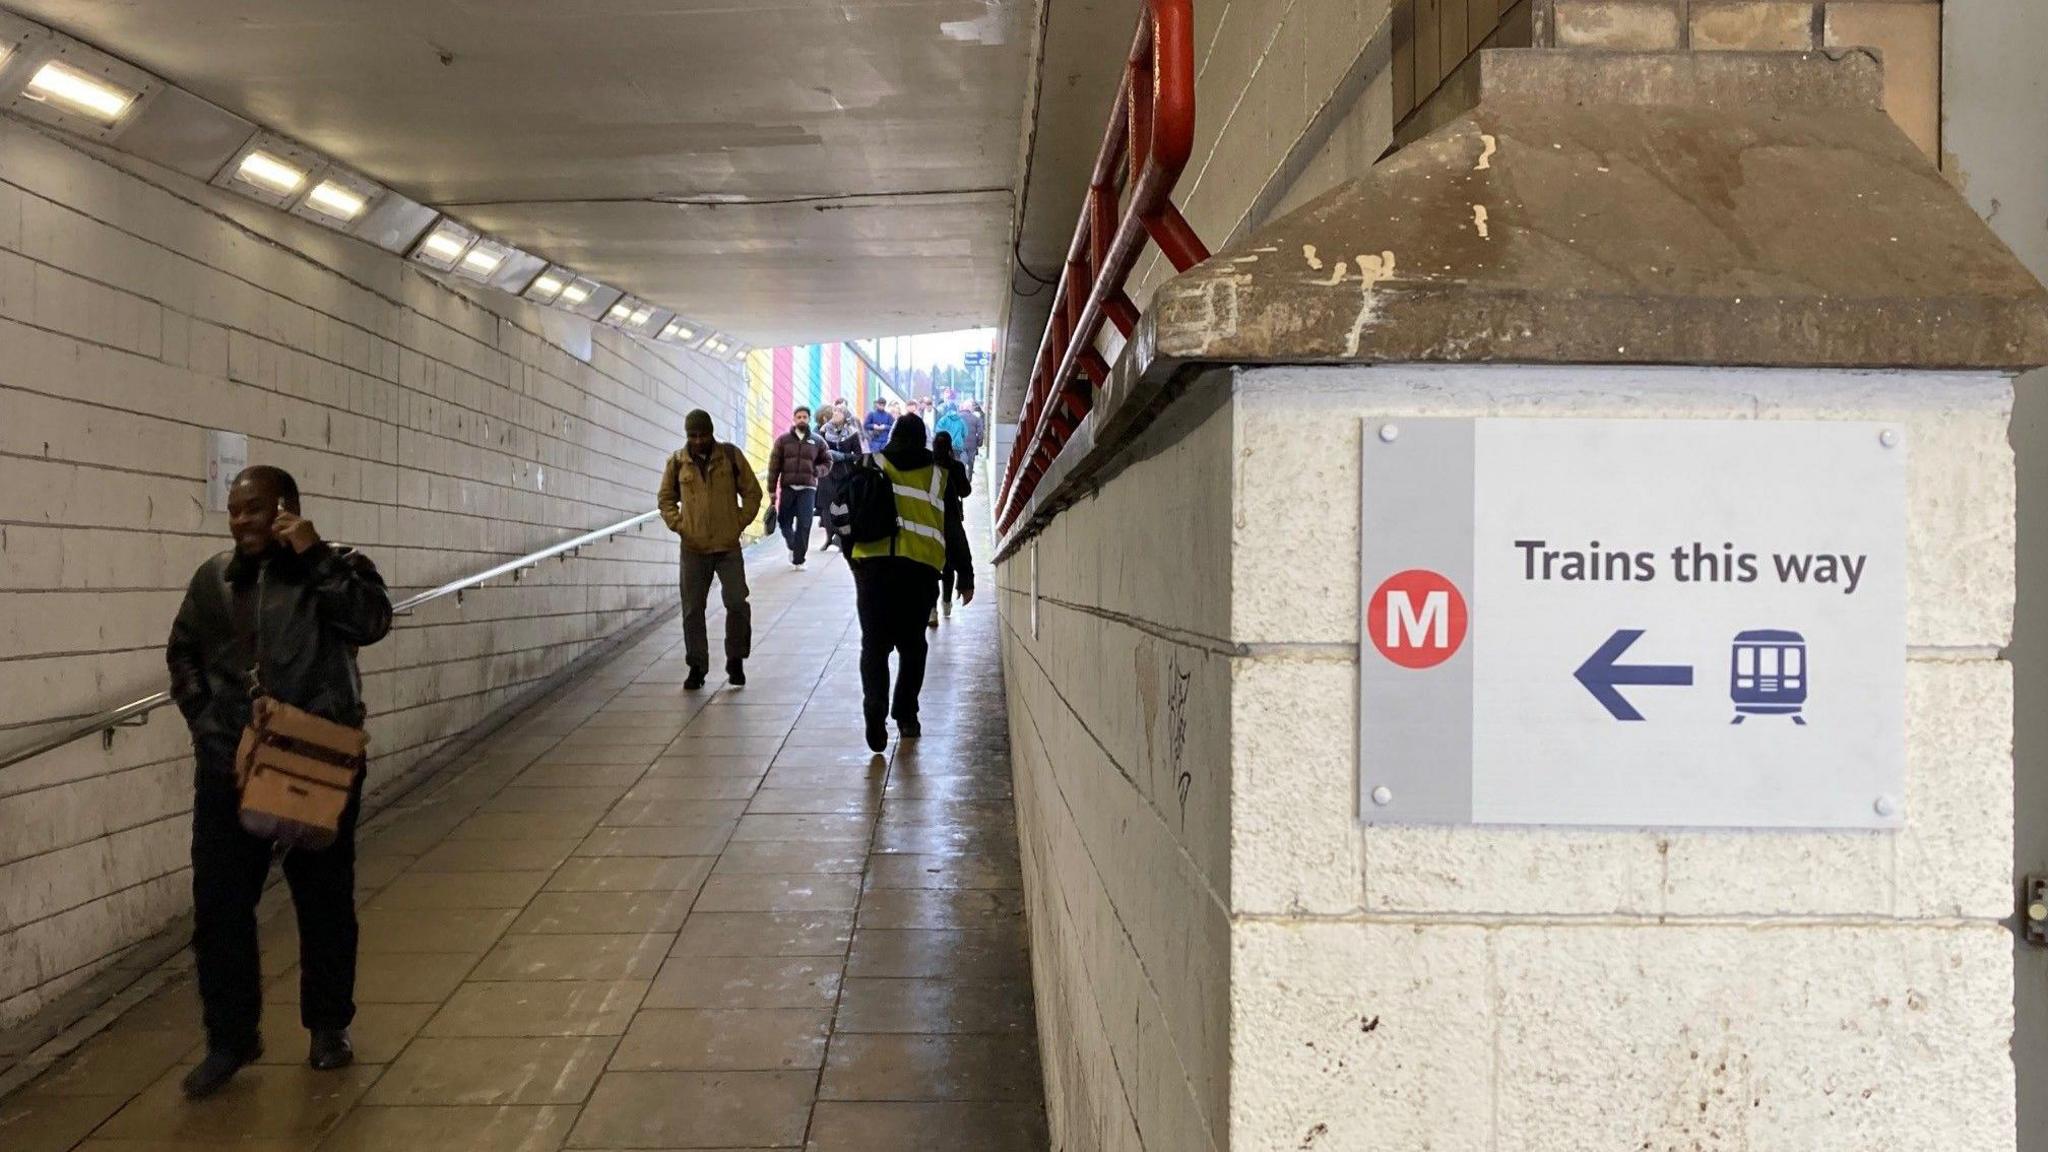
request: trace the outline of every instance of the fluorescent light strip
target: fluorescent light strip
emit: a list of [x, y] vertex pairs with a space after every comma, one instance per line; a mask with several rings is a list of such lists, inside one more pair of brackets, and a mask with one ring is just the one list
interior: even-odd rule
[[643, 325], [652, 317], [653, 309], [648, 306], [643, 306], [633, 312], [628, 322], [635, 326]]
[[423, 250], [446, 262], [452, 262], [459, 258], [468, 244], [457, 235], [445, 230], [437, 230], [423, 243]]
[[139, 95], [100, 80], [61, 62], [51, 61], [43, 65], [25, 87], [24, 94], [39, 101], [53, 103], [107, 125], [117, 122]]
[[528, 294], [544, 301], [552, 299], [563, 292], [565, 285], [561, 280], [553, 275], [544, 273], [528, 290]]
[[580, 305], [588, 299], [590, 291], [578, 285], [572, 284], [562, 289], [560, 295], [561, 299], [571, 305]]
[[500, 251], [479, 247], [471, 249], [463, 258], [462, 264], [470, 272], [478, 276], [487, 277], [496, 271], [506, 258]]
[[608, 319], [616, 321], [623, 321], [632, 314], [630, 306], [626, 301], [622, 300], [613, 306], [608, 314]]
[[258, 148], [249, 152], [239, 164], [237, 178], [279, 195], [287, 195], [296, 191], [305, 181], [307, 173]]
[[362, 214], [368, 202], [366, 197], [329, 179], [316, 186], [307, 196], [306, 205], [323, 214], [344, 222], [351, 221]]

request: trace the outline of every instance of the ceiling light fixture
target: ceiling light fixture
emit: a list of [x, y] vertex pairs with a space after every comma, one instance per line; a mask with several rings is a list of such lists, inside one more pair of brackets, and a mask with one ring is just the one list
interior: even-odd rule
[[552, 271], [544, 271], [525, 292], [527, 298], [543, 304], [551, 302], [562, 293], [566, 286], [566, 282]]
[[108, 83], [60, 61], [51, 61], [44, 64], [31, 79], [24, 90], [24, 95], [39, 102], [53, 104], [106, 125], [115, 124], [134, 103], [140, 94]]
[[477, 279], [488, 279], [502, 266], [509, 253], [507, 249], [489, 242], [478, 240], [463, 257], [458, 270]]
[[318, 184], [308, 195], [305, 202], [308, 207], [338, 221], [351, 222], [361, 215], [367, 207], [368, 198], [331, 179]]
[[237, 178], [279, 195], [287, 195], [298, 190], [307, 178], [307, 172], [266, 151], [256, 149], [250, 151], [238, 165]]
[[424, 245], [425, 250], [441, 258], [452, 261], [463, 251], [466, 243], [445, 231], [438, 231], [427, 239]]
[[[5, 81], [0, 110], [54, 126], [72, 135], [105, 142], [123, 139], [121, 150], [266, 205], [315, 222], [432, 269], [459, 274], [496, 289], [663, 339], [732, 353], [735, 346], [705, 338], [671, 310], [633, 297], [529, 253], [514, 249], [348, 169], [291, 138], [269, 132], [187, 90], [172, 87], [139, 67], [0, 9], [0, 71]], [[139, 138], [132, 146], [124, 142], [132, 127]]]
[[436, 270], [445, 272], [453, 270], [478, 239], [476, 233], [444, 216], [427, 233], [412, 254], [414, 260]]

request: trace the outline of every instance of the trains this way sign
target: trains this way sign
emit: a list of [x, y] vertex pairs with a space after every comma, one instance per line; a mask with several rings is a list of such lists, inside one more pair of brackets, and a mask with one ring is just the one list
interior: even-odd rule
[[1904, 779], [1905, 444], [1900, 427], [1856, 422], [1527, 419], [1368, 419], [1364, 424], [1361, 568], [1360, 811], [1365, 822], [1886, 829], [1901, 823]]

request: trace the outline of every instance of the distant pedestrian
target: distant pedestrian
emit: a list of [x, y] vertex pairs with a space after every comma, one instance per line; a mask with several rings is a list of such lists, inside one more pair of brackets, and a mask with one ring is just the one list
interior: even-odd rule
[[685, 689], [696, 690], [704, 686], [709, 665], [706, 607], [712, 577], [717, 576], [726, 613], [724, 646], [728, 681], [736, 687], [745, 683], [744, 663], [751, 649], [751, 618], [741, 538], [759, 510], [763, 493], [751, 466], [737, 446], [716, 440], [710, 415], [700, 409], [689, 412], [685, 417], [686, 445], [668, 459], [657, 500], [664, 523], [681, 537], [681, 594], [687, 667]]
[[969, 430], [969, 424], [963, 411], [957, 408], [949, 407], [940, 414], [932, 427], [934, 450], [937, 446], [937, 437], [941, 435], [947, 436], [956, 456], [964, 462], [965, 451]]
[[[924, 420], [911, 413], [895, 421], [888, 444], [875, 461], [893, 488], [897, 526], [893, 537], [854, 544], [852, 554], [861, 636], [860, 662], [866, 739], [871, 750], [880, 753], [887, 745], [886, 718], [893, 716], [902, 739], [921, 736], [918, 705], [928, 650], [924, 626], [939, 597], [941, 575], [957, 545], [965, 543], [960, 496], [948, 490], [949, 476], [927, 446]], [[961, 603], [970, 602], [974, 593], [971, 567], [962, 565], [960, 584]], [[895, 687], [891, 695], [889, 661], [892, 651], [898, 658]]]
[[978, 401], [969, 399], [963, 407], [963, 416], [967, 429], [964, 439], [956, 441], [963, 462], [969, 474], [973, 476], [978, 457], [984, 443], [985, 429], [985, 419]]
[[[950, 618], [956, 581], [963, 581], [968, 586], [972, 585], [971, 550], [965, 538], [964, 525], [959, 525], [960, 541], [950, 539], [956, 527], [949, 521], [947, 563], [941, 574], [941, 597], [928, 622], [930, 627], [938, 628], [941, 614]], [[965, 465], [956, 457], [950, 433], [942, 431], [933, 436], [932, 443], [933, 454], [939, 465], [948, 471], [947, 495], [957, 501], [965, 501], [972, 493], [971, 477]]]
[[793, 567], [802, 567], [805, 563], [817, 505], [818, 486], [831, 467], [830, 453], [824, 442], [812, 432], [810, 422], [811, 412], [806, 406], [794, 410], [792, 427], [772, 446], [768, 468], [768, 488], [771, 513], [788, 548]]
[[[273, 841], [245, 828], [237, 750], [259, 707], [288, 706], [345, 730], [360, 730], [366, 717], [355, 651], [387, 636], [393, 613], [384, 582], [366, 556], [325, 542], [302, 513], [298, 485], [283, 469], [258, 465], [241, 471], [229, 489], [228, 516], [234, 547], [202, 563], [190, 582], [166, 646], [173, 698], [189, 726], [196, 758], [191, 844], [194, 952], [206, 1035], [206, 1055], [182, 1080], [188, 1098], [210, 1096], [263, 1053], [259, 1027], [264, 998], [256, 913], [273, 857]], [[360, 733], [352, 756], [330, 758], [327, 746], [297, 746], [299, 756], [315, 758], [327, 800], [340, 807], [333, 842], [324, 848], [291, 847], [281, 865], [296, 911], [299, 945], [299, 1017], [311, 1034], [308, 1064], [321, 1071], [350, 1064], [358, 933], [354, 901], [355, 830], [363, 787]]]
[[[832, 505], [833, 499], [845, 478], [864, 451], [858, 426], [853, 423], [850, 412], [842, 404], [832, 411], [829, 421], [822, 425], [819, 434], [826, 447], [831, 463], [825, 475], [819, 482], [816, 502], [822, 516]], [[822, 550], [840, 546], [843, 554], [844, 549], [836, 532], [828, 531]]]
[[890, 432], [896, 417], [887, 400], [877, 396], [873, 408], [863, 420], [862, 430], [867, 439], [870, 451], [880, 451], [888, 443]]

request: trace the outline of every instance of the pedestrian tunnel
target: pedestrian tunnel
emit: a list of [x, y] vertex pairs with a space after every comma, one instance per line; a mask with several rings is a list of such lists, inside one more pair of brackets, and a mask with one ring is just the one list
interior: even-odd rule
[[[198, 1148], [1011, 1150], [2048, 1149], [2048, 842], [2043, 831], [2039, 373], [2048, 355], [2040, 13], [2024, 0], [1459, 0], [499, 5], [0, 0], [0, 1152]], [[232, 481], [252, 463], [290, 472], [316, 534], [375, 561], [396, 619], [357, 655], [370, 755], [354, 872], [353, 1063], [321, 1069], [334, 923], [301, 928], [284, 883], [262, 892], [254, 974], [233, 1020], [260, 1018], [264, 1046], [210, 1097], [185, 1100], [209, 1022], [193, 970], [195, 747], [166, 683], [166, 637], [201, 565], [233, 543]], [[785, 548], [749, 509], [745, 551], [684, 572], [659, 496], [700, 413], [731, 474], [766, 472], [800, 402], [940, 399], [870, 338], [981, 327], [988, 424], [967, 513], [982, 594], [937, 620], [915, 737], [893, 722], [869, 751], [855, 587], [841, 554]], [[678, 602], [744, 571], [749, 626], [709, 599], [701, 646]]]

